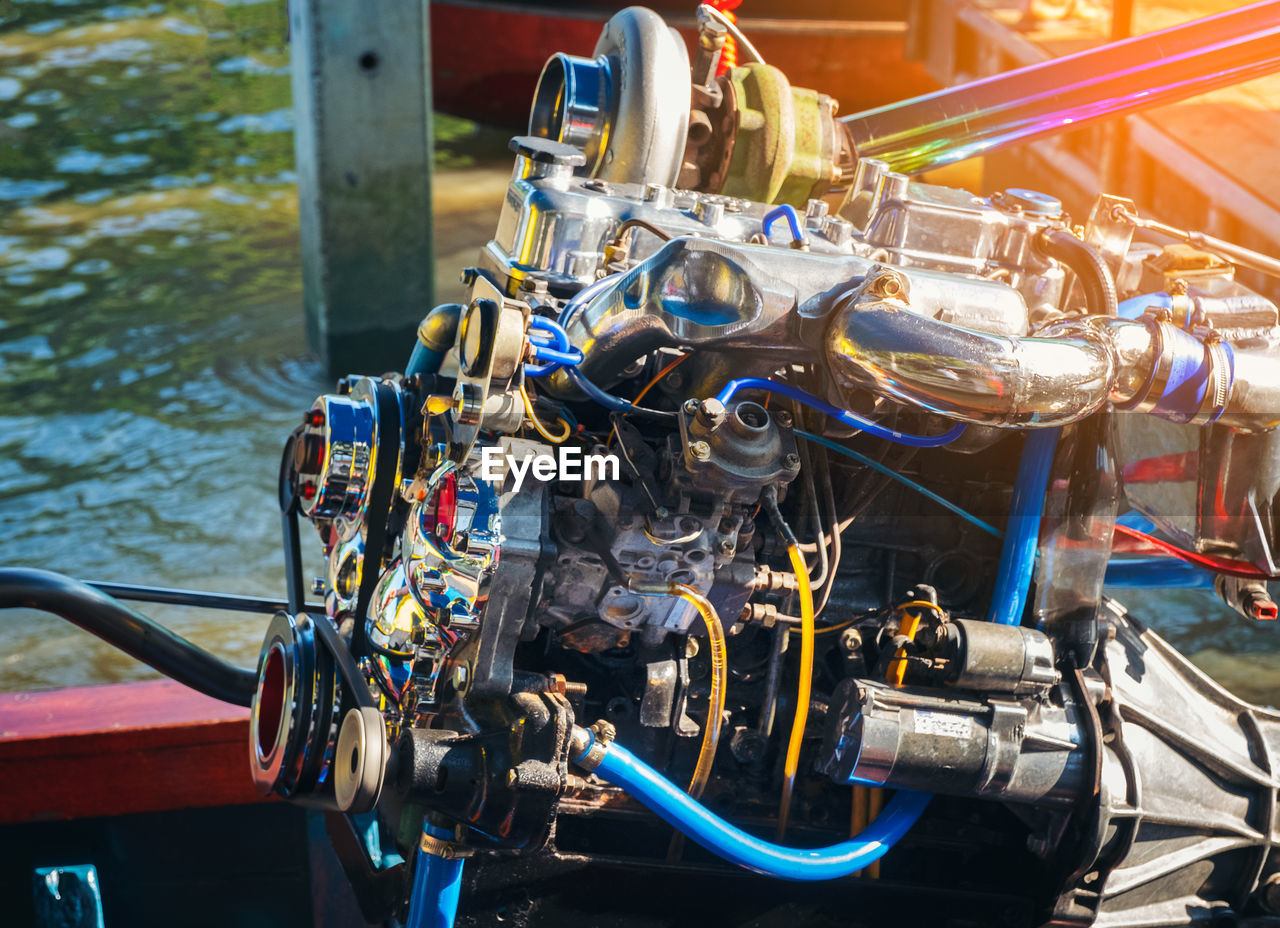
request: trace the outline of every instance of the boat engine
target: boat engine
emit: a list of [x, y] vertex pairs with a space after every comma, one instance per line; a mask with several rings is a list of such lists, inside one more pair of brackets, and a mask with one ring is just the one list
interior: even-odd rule
[[[1087, 217], [1070, 217], [1054, 195], [1018, 188], [984, 196], [918, 181], [911, 174], [1036, 134], [1095, 94], [1082, 120], [1258, 73], [1259, 26], [1242, 11], [1128, 42], [1125, 95], [1084, 86], [1111, 49], [842, 120], [831, 97], [791, 85], [706, 6], [693, 56], [656, 13], [631, 7], [608, 22], [592, 59], [555, 55], [542, 76], [493, 239], [464, 274], [470, 299], [426, 314], [404, 374], [349, 377], [307, 410], [283, 457], [281, 488], [294, 610], [272, 621], [260, 660], [249, 754], [261, 790], [342, 813], [376, 813], [404, 857], [418, 856], [408, 924], [449, 923], [463, 862], [543, 861], [723, 875], [732, 863], [769, 879], [824, 882], [855, 899], [871, 879], [932, 895], [934, 924], [1167, 925], [1276, 924], [1280, 715], [1231, 697], [1103, 592], [1103, 585], [1174, 585], [1194, 574], [1251, 621], [1276, 618], [1266, 581], [1280, 574], [1280, 327], [1275, 303], [1237, 279], [1237, 268], [1275, 272], [1275, 259], [1151, 220], [1128, 198], [1103, 194]], [[298, 516], [316, 527], [327, 561], [323, 616], [302, 610]], [[1014, 899], [1013, 909], [965, 921], [939, 899]], [[743, 65], [719, 70], [725, 40], [736, 40]], [[1025, 91], [1040, 79], [1062, 90], [1047, 102]], [[985, 108], [957, 130], [966, 98]], [[1280, 58], [1272, 25], [1265, 67]]]

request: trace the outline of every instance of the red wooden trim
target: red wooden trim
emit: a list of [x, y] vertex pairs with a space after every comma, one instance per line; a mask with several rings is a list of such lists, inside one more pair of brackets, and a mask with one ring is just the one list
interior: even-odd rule
[[214, 700], [168, 679], [32, 693], [0, 694], [0, 824], [260, 802], [249, 775], [249, 710]]

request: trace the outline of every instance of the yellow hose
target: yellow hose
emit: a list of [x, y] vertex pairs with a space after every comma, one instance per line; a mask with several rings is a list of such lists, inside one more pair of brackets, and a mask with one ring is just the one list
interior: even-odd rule
[[694, 588], [683, 584], [672, 584], [669, 590], [696, 608], [701, 616], [707, 629], [712, 669], [711, 686], [707, 717], [701, 746], [688, 792], [691, 797], [698, 799], [706, 786], [715, 756], [722, 725], [728, 678], [726, 640], [723, 626], [713, 605]]
[[796, 543], [790, 543], [786, 549], [797, 580], [801, 611], [801, 644], [799, 680], [795, 713], [785, 760], [783, 788], [779, 813], [778, 830], [779, 840], [785, 836], [795, 778], [798, 768], [811, 695], [811, 681], [813, 673], [815, 645], [815, 611], [812, 590], [803, 556]]
[[[925, 600], [912, 600], [896, 607], [901, 616], [899, 625], [898, 634], [910, 638], [914, 637], [920, 626], [922, 615], [918, 614], [913, 615], [906, 610], [923, 608], [941, 614], [940, 606]], [[906, 650], [901, 648], [896, 651], [887, 671], [887, 682], [898, 687], [904, 685], [906, 671], [908, 667], [908, 656]]]
[[[904, 686], [905, 676], [908, 665], [908, 656], [905, 648], [901, 648], [896, 651], [887, 671], [887, 682], [896, 687]], [[904, 611], [898, 630], [898, 634], [912, 639], [919, 628], [921, 616]]]
[[563, 427], [563, 432], [559, 437], [551, 435], [538, 418], [535, 412], [529, 395], [524, 384], [520, 384], [519, 390], [527, 417], [537, 432], [546, 440], [554, 444], [563, 443], [571, 435], [571, 427], [563, 420], [558, 420]]

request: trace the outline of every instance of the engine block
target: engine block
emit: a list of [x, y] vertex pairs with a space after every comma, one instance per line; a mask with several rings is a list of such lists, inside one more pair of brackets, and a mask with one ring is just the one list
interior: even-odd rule
[[[469, 299], [430, 311], [403, 374], [351, 379], [312, 407], [286, 455], [281, 485], [317, 529], [328, 560], [325, 615], [277, 623], [263, 662], [254, 714], [282, 712], [252, 760], [262, 789], [348, 811], [377, 809], [402, 834], [425, 816], [422, 861], [485, 854], [587, 859], [613, 835], [656, 825], [645, 806], [713, 854], [758, 872], [798, 880], [846, 878], [903, 841], [885, 863], [906, 885], [938, 884], [937, 862], [910, 837], [992, 822], [947, 886], [970, 886], [994, 847], [1023, 847], [1038, 925], [1167, 925], [1270, 916], [1280, 716], [1229, 697], [1101, 591], [1135, 572], [1131, 546], [1173, 555], [1154, 572], [1208, 571], [1225, 601], [1250, 619], [1275, 617], [1265, 581], [1279, 575], [1280, 319], [1275, 305], [1234, 278], [1249, 253], [1149, 221], [1129, 199], [1104, 194], [1081, 225], [1050, 195], [1015, 187], [987, 196], [921, 182], [895, 169], [913, 148], [867, 140], [867, 118], [835, 119], [836, 103], [756, 61], [714, 76], [727, 26], [704, 6], [693, 60], [653, 12], [632, 7], [610, 21], [592, 60], [556, 55], [545, 70], [492, 240], [465, 274]], [[661, 855], [629, 857], [633, 865], [678, 866], [688, 850], [680, 837]], [[296, 680], [310, 702], [293, 709], [285, 691]], [[337, 636], [345, 654], [328, 657], [315, 641]]]

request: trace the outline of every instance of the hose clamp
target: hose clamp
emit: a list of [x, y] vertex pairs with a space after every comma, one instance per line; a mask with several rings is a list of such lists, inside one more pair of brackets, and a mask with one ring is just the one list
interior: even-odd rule
[[1203, 425], [1215, 422], [1224, 412], [1229, 399], [1234, 379], [1234, 359], [1229, 345], [1214, 334], [1205, 344], [1206, 354], [1209, 365], [1209, 375], [1204, 397], [1197, 414], [1188, 421], [1192, 425]]
[[424, 853], [447, 860], [465, 859], [474, 855], [474, 849], [455, 842], [432, 835], [424, 831], [420, 843], [420, 850]]
[[610, 723], [601, 721], [588, 729], [574, 726], [570, 738], [570, 761], [588, 772], [593, 772], [603, 760], [609, 743], [617, 732]]
[[1140, 319], [1152, 337], [1154, 361], [1151, 372], [1144, 387], [1135, 393], [1134, 399], [1127, 404], [1117, 407], [1127, 411], [1150, 413], [1157, 407], [1167, 388], [1173, 367], [1173, 352], [1166, 348], [1170, 343], [1172, 333], [1170, 324], [1149, 314], [1146, 314]]

